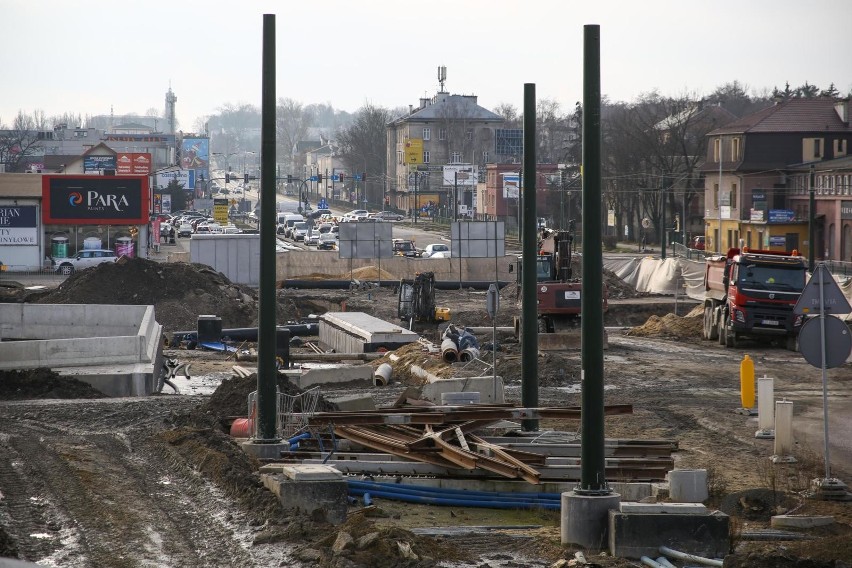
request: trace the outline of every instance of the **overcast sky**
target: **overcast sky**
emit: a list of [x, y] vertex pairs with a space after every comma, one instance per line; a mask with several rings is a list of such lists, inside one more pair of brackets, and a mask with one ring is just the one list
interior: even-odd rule
[[438, 91], [437, 66], [447, 66], [446, 90], [454, 94], [476, 94], [482, 106], [491, 109], [504, 102], [523, 108], [523, 83], [536, 83], [537, 98], [556, 99], [567, 112], [582, 96], [583, 31], [585, 24], [601, 25], [601, 91], [613, 101], [628, 101], [654, 89], [665, 95], [708, 94], [720, 85], [737, 80], [753, 91], [810, 83], [826, 89], [832, 81], [844, 95], [852, 89], [852, 32], [852, 3], [848, 0], [642, 0], [595, 0], [433, 0], [421, 3], [396, 0], [166, 1], [0, 0], [0, 122], [8, 126], [18, 111], [42, 110], [49, 116], [71, 111], [82, 115], [144, 113], [154, 107], [162, 116], [165, 93], [170, 85], [177, 97], [177, 116], [183, 131], [191, 131], [198, 118], [215, 113], [223, 104], [261, 104], [262, 13], [276, 13], [277, 43], [277, 95], [306, 103], [329, 103], [340, 110], [355, 111], [367, 102], [388, 108], [405, 107]]

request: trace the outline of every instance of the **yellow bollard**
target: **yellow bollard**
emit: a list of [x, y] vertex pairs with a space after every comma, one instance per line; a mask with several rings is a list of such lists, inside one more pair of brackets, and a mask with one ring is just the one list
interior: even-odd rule
[[743, 409], [753, 409], [755, 402], [755, 376], [754, 363], [748, 354], [745, 354], [740, 366], [740, 378], [741, 400]]

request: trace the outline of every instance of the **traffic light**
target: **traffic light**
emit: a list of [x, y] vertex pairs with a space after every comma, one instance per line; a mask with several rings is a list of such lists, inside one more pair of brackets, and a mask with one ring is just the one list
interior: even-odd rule
[[317, 173], [317, 183], [322, 183], [322, 173]]
[[291, 174], [288, 174], [287, 177], [287, 183], [290, 184], [292, 183], [293, 179]]
[[344, 175], [345, 174], [342, 173], [338, 174], [338, 181], [342, 183], [343, 181], [344, 183]]
[[361, 181], [365, 181], [364, 182], [367, 180], [367, 176], [366, 172], [365, 172], [361, 174]]
[[226, 184], [230, 183], [230, 174], [226, 172], [225, 179]]
[[249, 175], [250, 174], [246, 173], [244, 175], [244, 183], [247, 184], [249, 183]]

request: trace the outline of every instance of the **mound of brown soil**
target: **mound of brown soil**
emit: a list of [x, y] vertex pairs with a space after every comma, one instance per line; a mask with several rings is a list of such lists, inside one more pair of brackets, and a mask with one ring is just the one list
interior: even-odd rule
[[696, 339], [701, 337], [703, 326], [703, 318], [689, 315], [685, 317], [680, 317], [673, 314], [667, 314], [662, 317], [653, 315], [642, 325], [629, 330], [625, 335], [639, 337], [658, 337], [679, 339], [692, 338]]
[[47, 368], [0, 371], [0, 400], [58, 399], [71, 399], [82, 398], [86, 399], [105, 398], [104, 394], [88, 384], [72, 377], [63, 377]]
[[38, 303], [83, 304], [155, 305], [156, 319], [164, 326], [165, 331], [195, 330], [198, 315], [213, 314], [222, 318], [223, 328], [255, 325], [257, 314], [257, 292], [252, 288], [232, 283], [228, 278], [205, 265], [185, 263], [160, 263], [141, 258], [135, 258], [116, 263], [106, 263], [73, 274], [54, 291], [38, 299]]

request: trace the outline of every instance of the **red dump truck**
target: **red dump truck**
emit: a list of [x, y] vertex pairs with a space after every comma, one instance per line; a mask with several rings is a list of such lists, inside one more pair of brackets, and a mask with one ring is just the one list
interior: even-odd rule
[[724, 256], [709, 257], [706, 261], [704, 282], [705, 288], [703, 335], [705, 339], [716, 340], [723, 346], [734, 348], [742, 337], [753, 339], [765, 338], [782, 342], [788, 349], [795, 350], [797, 338], [804, 316], [794, 314], [793, 310], [806, 283], [807, 261], [794, 250], [790, 252], [733, 248]]

